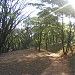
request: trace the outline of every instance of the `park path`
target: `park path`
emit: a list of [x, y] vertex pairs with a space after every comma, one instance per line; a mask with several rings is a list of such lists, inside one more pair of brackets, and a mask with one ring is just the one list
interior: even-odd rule
[[46, 69], [45, 69], [41, 75], [75, 75], [75, 60], [71, 58], [62, 58], [58, 57], [60, 58], [54, 58], [54, 61], [52, 58], [52, 62], [50, 66]]
[[0, 75], [75, 75], [75, 57], [62, 56], [56, 53], [44, 52], [40, 52], [40, 53], [33, 50], [29, 51], [31, 50], [25, 50], [27, 51], [22, 50], [21, 51], [17, 51], [4, 54], [0, 56]]

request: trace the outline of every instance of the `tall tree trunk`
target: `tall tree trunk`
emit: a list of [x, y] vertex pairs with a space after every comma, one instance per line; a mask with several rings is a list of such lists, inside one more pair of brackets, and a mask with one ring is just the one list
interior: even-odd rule
[[72, 45], [71, 47], [71, 42], [74, 36], [74, 34], [72, 34], [72, 28], [71, 30], [72, 27], [70, 19], [70, 16], [69, 19], [69, 26], [70, 30], [69, 28], [70, 31], [66, 33], [68, 34], [67, 40], [66, 53], [68, 53], [69, 49], [72, 53], [73, 55]]
[[58, 43], [58, 37], [56, 35], [56, 43]]
[[48, 44], [48, 39], [46, 35], [46, 43], [45, 41], [46, 46], [46, 50], [48, 50], [48, 46], [47, 42]]
[[53, 36], [53, 45], [54, 43], [54, 34]]
[[62, 44], [63, 52], [65, 55], [64, 44], [64, 33], [63, 29], [64, 29], [63, 17], [63, 12], [62, 15], [62, 26], [61, 33], [62, 31], [61, 35], [62, 33], [61, 37], [62, 35], [61, 41], [62, 39]]
[[40, 32], [39, 37], [39, 43], [38, 41], [39, 45], [38, 43], [39, 47], [39, 51], [40, 53], [41, 41], [42, 32]]

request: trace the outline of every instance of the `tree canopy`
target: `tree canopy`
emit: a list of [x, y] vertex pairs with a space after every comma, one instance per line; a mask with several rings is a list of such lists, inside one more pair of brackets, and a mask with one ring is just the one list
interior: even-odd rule
[[[58, 46], [58, 45], [62, 47], [60, 48], [63, 49], [63, 53], [65, 54], [65, 53], [67, 54], [70, 48], [71, 52], [72, 50], [71, 45], [75, 43], [75, 23], [71, 20], [72, 18], [75, 19], [75, 13], [74, 15], [75, 11], [74, 8], [69, 4], [68, 0], [39, 0], [42, 2], [40, 3], [30, 3], [23, 0], [24, 1], [16, 0], [18, 1], [10, 0], [1, 0], [0, 3], [0, 40], [1, 38], [0, 45], [0, 53], [7, 52], [11, 50], [11, 48], [13, 52], [13, 50], [17, 50], [24, 49], [34, 47], [35, 47], [39, 52], [41, 48], [43, 48], [47, 50], [51, 50], [51, 47]], [[28, 17], [32, 12], [28, 15], [23, 14], [22, 10], [26, 8], [29, 5], [33, 5], [32, 6], [37, 8], [35, 9], [40, 9], [40, 12], [38, 12], [37, 16], [32, 17]], [[24, 20], [23, 23], [23, 27], [24, 25], [23, 29], [14, 28], [23, 20]], [[64, 22], [64, 19], [65, 17], [68, 18], [69, 22], [68, 24]], [[48, 5], [50, 6], [47, 6]]]

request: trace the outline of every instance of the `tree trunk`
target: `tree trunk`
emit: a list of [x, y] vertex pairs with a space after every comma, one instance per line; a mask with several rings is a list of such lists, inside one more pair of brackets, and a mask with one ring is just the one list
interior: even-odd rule
[[54, 43], [54, 34], [53, 36], [53, 45]]
[[40, 52], [41, 40], [42, 32], [40, 32], [39, 39], [38, 46], [39, 44], [39, 52]]
[[62, 35], [61, 41], [62, 39], [62, 44], [63, 52], [65, 55], [64, 46], [64, 33], [63, 29], [64, 29], [63, 17], [63, 12], [62, 15], [62, 26], [61, 35], [62, 33], [61, 37]]

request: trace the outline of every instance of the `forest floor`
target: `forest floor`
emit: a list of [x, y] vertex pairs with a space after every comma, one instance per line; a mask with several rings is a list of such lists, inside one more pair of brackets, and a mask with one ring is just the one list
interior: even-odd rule
[[0, 75], [75, 75], [75, 58], [73, 55], [72, 57], [66, 56], [61, 56], [61, 55], [57, 53], [53, 53], [42, 50], [40, 51], [42, 52], [37, 52], [37, 51], [30, 49], [32, 50], [25, 50], [15, 51], [7, 53], [5, 53], [1, 55], [0, 56]]

